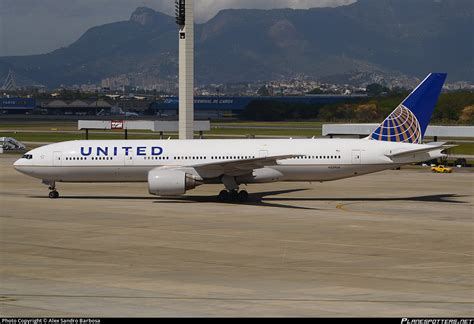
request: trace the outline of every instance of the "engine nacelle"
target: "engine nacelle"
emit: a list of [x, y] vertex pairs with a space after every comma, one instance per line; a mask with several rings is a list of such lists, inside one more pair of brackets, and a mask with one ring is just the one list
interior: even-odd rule
[[195, 176], [180, 170], [151, 170], [148, 175], [148, 180], [149, 192], [154, 195], [161, 196], [175, 196], [182, 195], [186, 193], [186, 191], [191, 190], [202, 184]]

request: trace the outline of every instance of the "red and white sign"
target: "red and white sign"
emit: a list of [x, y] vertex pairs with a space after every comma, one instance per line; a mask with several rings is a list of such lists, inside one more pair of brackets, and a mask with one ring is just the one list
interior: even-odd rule
[[111, 129], [116, 130], [122, 130], [124, 127], [124, 121], [113, 120], [112, 122], [111, 120]]

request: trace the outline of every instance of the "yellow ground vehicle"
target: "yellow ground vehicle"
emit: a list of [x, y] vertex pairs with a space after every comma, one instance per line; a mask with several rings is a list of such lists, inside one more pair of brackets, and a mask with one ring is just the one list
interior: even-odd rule
[[446, 167], [443, 165], [439, 165], [435, 167], [432, 167], [432, 169], [431, 169], [433, 173], [452, 173], [452, 168]]

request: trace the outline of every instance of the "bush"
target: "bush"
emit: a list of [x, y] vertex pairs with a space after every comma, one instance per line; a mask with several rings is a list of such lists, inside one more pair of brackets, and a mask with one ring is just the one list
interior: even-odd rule
[[474, 105], [470, 105], [470, 106], [465, 107], [461, 112], [459, 119], [460, 122], [464, 124], [474, 125]]

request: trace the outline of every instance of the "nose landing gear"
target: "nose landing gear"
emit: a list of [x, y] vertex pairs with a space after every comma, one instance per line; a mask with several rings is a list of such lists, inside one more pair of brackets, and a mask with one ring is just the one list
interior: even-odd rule
[[49, 197], [49, 198], [54, 199], [60, 198], [59, 197], [59, 193], [55, 190], [51, 191], [50, 190]]
[[55, 199], [59, 198], [59, 194], [57, 190], [56, 191], [55, 183], [54, 181], [42, 180], [43, 184], [50, 186], [47, 188], [50, 190], [49, 195], [48, 195], [50, 199]]

